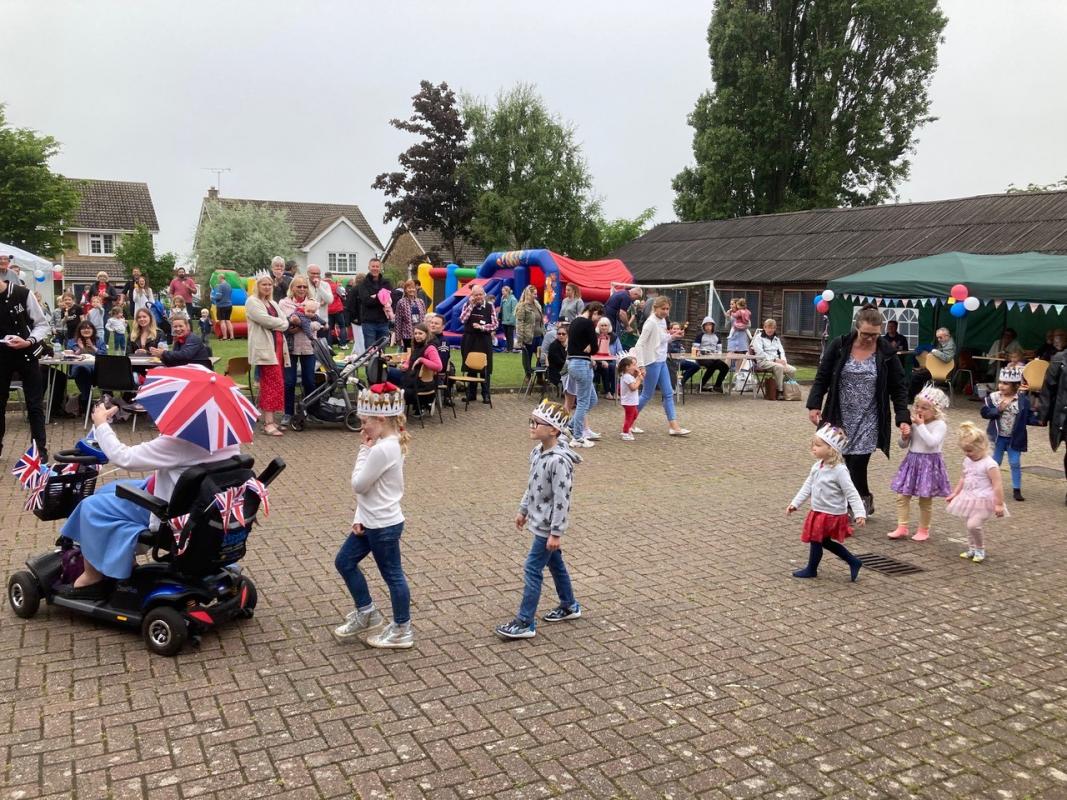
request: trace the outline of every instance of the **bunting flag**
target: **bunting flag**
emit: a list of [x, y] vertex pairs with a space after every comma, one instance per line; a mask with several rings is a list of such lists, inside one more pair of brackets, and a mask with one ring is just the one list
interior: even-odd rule
[[21, 488], [33, 490], [41, 479], [42, 457], [34, 439], [26, 452], [22, 454], [12, 469], [12, 473], [19, 481]]
[[174, 530], [176, 534], [184, 528], [189, 518], [189, 514], [177, 516], [169, 519], [170, 527]]
[[183, 554], [187, 548], [192, 536], [185, 536], [183, 541], [183, 531], [189, 518], [189, 514], [185, 514], [170, 519], [169, 523], [171, 527], [175, 543], [175, 555], [179, 556]]
[[1065, 304], [1054, 304], [1054, 308], [1055, 308], [1058, 314], [1062, 313], [1065, 307]]
[[229, 526], [229, 519], [238, 517], [236, 510], [238, 505], [243, 505], [243, 487], [231, 487], [220, 492], [214, 495], [214, 503], [219, 509], [222, 522], [224, 528]]
[[269, 491], [264, 483], [253, 477], [248, 480], [243, 486], [247, 491], [251, 491], [258, 495], [260, 500], [260, 504], [264, 517], [269, 517], [270, 510], [269, 507]]
[[1028, 304], [1031, 312], [1034, 314], [1039, 306], [1039, 303], [1031, 302]]
[[1053, 305], [1049, 303], [1042, 303], [1041, 306], [1043, 310], [1047, 313]]

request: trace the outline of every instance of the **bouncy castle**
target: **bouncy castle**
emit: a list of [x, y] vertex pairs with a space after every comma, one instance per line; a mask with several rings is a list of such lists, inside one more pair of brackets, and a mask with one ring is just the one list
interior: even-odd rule
[[[426, 271], [425, 278], [438, 285], [436, 272], [443, 271], [445, 280], [443, 298], [439, 302], [432, 292], [427, 292], [435, 301], [435, 311], [445, 318], [445, 338], [456, 343], [463, 333], [460, 315], [473, 286], [481, 285], [499, 310], [502, 288], [509, 285], [517, 298], [530, 284], [537, 287], [547, 323], [557, 321], [566, 283], [572, 283], [580, 287], [583, 301], [606, 301], [614, 284], [633, 283], [633, 276], [621, 260], [579, 261], [542, 249], [491, 253], [478, 269], [466, 270], [455, 265]], [[420, 282], [425, 286], [424, 276], [420, 270]]]
[[[233, 324], [235, 338], [243, 338], [247, 337], [247, 325], [245, 307], [247, 297], [255, 292], [256, 277], [243, 277], [233, 270], [226, 270], [216, 269], [209, 278], [209, 287], [213, 289], [221, 279], [228, 282], [232, 288], [231, 299], [233, 306], [230, 319]], [[220, 335], [215, 305], [211, 304], [210, 309], [214, 333], [216, 337]], [[193, 320], [191, 325], [196, 326], [198, 321]]]

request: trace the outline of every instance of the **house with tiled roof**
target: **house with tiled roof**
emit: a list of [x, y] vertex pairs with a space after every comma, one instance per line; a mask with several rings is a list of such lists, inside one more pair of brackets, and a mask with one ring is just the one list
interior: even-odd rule
[[115, 251], [123, 235], [134, 231], [138, 224], [144, 224], [153, 236], [159, 233], [157, 217], [147, 184], [143, 182], [67, 178], [80, 194], [80, 203], [73, 219], [65, 229], [68, 245], [61, 258], [64, 286], [85, 283], [95, 278], [99, 272], [106, 272], [111, 280], [117, 283], [126, 281], [124, 269], [115, 257]]
[[487, 252], [475, 244], [461, 238], [456, 241], [456, 258], [453, 259], [452, 251], [439, 230], [431, 228], [413, 229], [401, 222], [394, 230], [382, 256], [383, 266], [405, 271], [410, 265], [426, 260], [433, 264], [437, 260], [445, 263], [462, 261], [464, 266], [475, 267], [481, 264], [487, 256]]
[[229, 198], [220, 197], [217, 189], [211, 187], [202, 202], [198, 227], [204, 222], [206, 205], [216, 202], [225, 207], [235, 208], [244, 205], [252, 205], [284, 212], [295, 233], [296, 260], [301, 271], [306, 270], [308, 264], [316, 264], [338, 276], [352, 276], [359, 270], [364, 272], [371, 257], [379, 255], [383, 245], [357, 205]]

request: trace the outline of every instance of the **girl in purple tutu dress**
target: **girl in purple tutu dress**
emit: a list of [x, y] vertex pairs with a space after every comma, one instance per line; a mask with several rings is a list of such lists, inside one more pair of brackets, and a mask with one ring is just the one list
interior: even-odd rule
[[898, 527], [887, 535], [891, 539], [903, 539], [909, 536], [910, 503], [913, 496], [919, 498], [920, 521], [913, 541], [928, 540], [932, 509], [932, 498], [949, 496], [951, 486], [941, 449], [948, 430], [943, 411], [949, 407], [949, 399], [944, 392], [934, 386], [928, 386], [916, 395], [912, 411], [912, 424], [910, 434], [905, 440], [908, 450], [890, 487], [897, 495]]
[[983, 523], [991, 516], [1002, 517], [1008, 514], [1005, 507], [1000, 468], [990, 454], [990, 443], [986, 434], [971, 422], [963, 422], [959, 429], [958, 442], [965, 455], [961, 479], [948, 497], [948, 513], [964, 518], [968, 534], [968, 549], [959, 556], [980, 564], [986, 557], [983, 535]]
[[843, 541], [853, 533], [847, 512], [851, 507], [857, 526], [865, 526], [865, 512], [863, 501], [852, 481], [841, 454], [848, 441], [843, 430], [827, 424], [821, 427], [811, 439], [811, 453], [817, 459], [810, 471], [807, 479], [787, 508], [787, 515], [794, 512], [810, 497], [811, 509], [804, 522], [801, 541], [809, 543], [809, 561], [806, 567], [793, 573], [796, 578], [815, 578], [824, 548], [848, 563], [852, 582], [856, 581], [862, 562], [844, 547]]

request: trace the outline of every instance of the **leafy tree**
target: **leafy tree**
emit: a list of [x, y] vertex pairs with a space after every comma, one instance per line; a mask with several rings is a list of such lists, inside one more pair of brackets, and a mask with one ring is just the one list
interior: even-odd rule
[[497, 96], [495, 107], [465, 96], [462, 113], [470, 131], [469, 153], [461, 171], [469, 182], [475, 201], [471, 227], [476, 239], [486, 248], [515, 248], [544, 247], [578, 256], [596, 247], [597, 232], [594, 221], [600, 206], [590, 196], [591, 179], [572, 127], [548, 111], [541, 98], [530, 85], [522, 84]]
[[1017, 187], [1014, 183], [1010, 184], [1006, 191], [1008, 194], [1031, 193], [1058, 191], [1067, 189], [1067, 175], [1065, 177], [1055, 182], [1043, 185], [1030, 183], [1024, 188]]
[[40, 255], [54, 257], [66, 248], [62, 234], [63, 224], [72, 220], [80, 202], [80, 196], [74, 185], [61, 176], [50, 171], [48, 161], [59, 152], [60, 144], [52, 136], [40, 136], [34, 130], [10, 128], [5, 120], [4, 105], [0, 103], [0, 239]]
[[197, 232], [194, 253], [199, 270], [206, 274], [215, 269], [232, 269], [243, 275], [251, 275], [258, 270], [268, 268], [272, 257], [279, 255], [289, 259], [294, 253], [295, 233], [284, 211], [248, 204], [229, 206], [212, 200], [205, 208], [203, 220]]
[[930, 121], [928, 86], [937, 62], [937, 48], [946, 20], [935, 0], [718, 0], [707, 32], [714, 90], [701, 95], [688, 121], [694, 128], [695, 167], [685, 168], [674, 180], [676, 213], [684, 220], [712, 219], [810, 208], [877, 204], [892, 196], [898, 183], [907, 177], [916, 128]]
[[412, 98], [413, 114], [408, 120], [391, 119], [390, 124], [395, 128], [421, 136], [422, 140], [398, 156], [403, 171], [378, 174], [371, 188], [383, 190], [388, 197], [398, 198], [387, 202], [383, 222], [398, 220], [414, 230], [433, 228], [438, 230], [453, 257], [457, 254], [456, 239], [470, 235], [469, 229], [472, 213], [469, 187], [459, 169], [467, 154], [466, 127], [456, 105], [456, 95], [445, 82], [435, 86], [423, 79], [419, 93]]
[[649, 207], [634, 219], [620, 218], [608, 220], [601, 217], [596, 220], [598, 243], [597, 252], [590, 254], [593, 258], [604, 257], [637, 238], [647, 231], [656, 211], [655, 207]]

